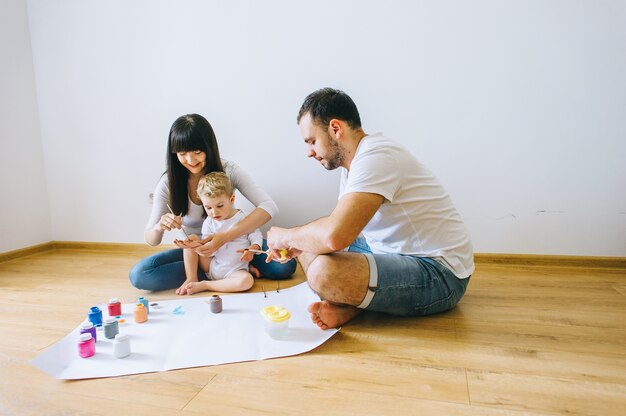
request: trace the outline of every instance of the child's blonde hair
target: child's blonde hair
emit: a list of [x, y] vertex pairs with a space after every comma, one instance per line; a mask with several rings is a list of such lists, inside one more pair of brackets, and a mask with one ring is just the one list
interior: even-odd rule
[[203, 197], [214, 198], [223, 195], [230, 197], [233, 193], [232, 185], [227, 175], [223, 172], [211, 172], [201, 178], [198, 184], [197, 191], [198, 195], [201, 199]]

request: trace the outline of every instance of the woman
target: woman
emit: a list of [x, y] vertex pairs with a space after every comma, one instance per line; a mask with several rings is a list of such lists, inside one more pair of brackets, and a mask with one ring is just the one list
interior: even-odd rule
[[[157, 185], [154, 195], [152, 211], [145, 233], [145, 241], [152, 246], [160, 244], [165, 231], [182, 228], [186, 234], [201, 234], [201, 226], [206, 215], [196, 191], [199, 180], [207, 173], [215, 171], [225, 172], [235, 188], [256, 207], [247, 217], [226, 232], [215, 234], [212, 240], [197, 248], [197, 252], [202, 255], [211, 255], [225, 243], [242, 235], [247, 234], [269, 221], [278, 211], [277, 206], [268, 194], [258, 187], [249, 175], [234, 163], [220, 158], [216, 136], [209, 122], [197, 113], [178, 117], [170, 129], [167, 150], [167, 170]], [[182, 294], [185, 286], [190, 282], [207, 279], [201, 270], [185, 270], [183, 258], [183, 249], [177, 248], [146, 257], [137, 263], [130, 272], [130, 281], [136, 288], [150, 290], [160, 290], [178, 288], [177, 293]], [[274, 261], [265, 264], [266, 255], [257, 255], [251, 263], [251, 271], [271, 279], [285, 279], [292, 275], [296, 267], [295, 260], [282, 264]], [[262, 249], [267, 250], [265, 240]]]

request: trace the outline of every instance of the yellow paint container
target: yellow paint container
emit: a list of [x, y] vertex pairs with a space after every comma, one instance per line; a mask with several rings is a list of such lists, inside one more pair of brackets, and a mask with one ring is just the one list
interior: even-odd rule
[[291, 316], [290, 312], [284, 308], [279, 306], [268, 306], [261, 309], [261, 314], [264, 318], [265, 324], [265, 329], [269, 336], [276, 339], [284, 338], [288, 333], [289, 320]]

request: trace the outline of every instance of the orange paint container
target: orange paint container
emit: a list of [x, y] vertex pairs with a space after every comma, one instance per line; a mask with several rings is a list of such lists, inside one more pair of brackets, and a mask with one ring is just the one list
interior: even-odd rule
[[148, 317], [147, 310], [142, 303], [138, 303], [134, 311], [134, 318], [135, 322], [139, 323], [143, 323], [147, 321]]

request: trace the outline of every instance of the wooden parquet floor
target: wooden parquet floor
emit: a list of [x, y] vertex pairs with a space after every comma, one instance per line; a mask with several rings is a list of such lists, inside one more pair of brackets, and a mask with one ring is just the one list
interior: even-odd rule
[[[152, 300], [175, 298], [174, 290], [150, 294], [130, 287], [127, 270], [146, 252], [141, 250], [58, 249], [0, 262], [0, 415], [265, 415], [269, 414], [366, 415], [626, 415], [626, 269], [478, 264], [466, 295], [455, 310], [431, 317], [399, 318], [373, 313], [361, 314], [327, 342], [311, 352], [292, 357], [112, 378], [75, 381], [58, 381], [29, 364], [39, 352], [61, 339], [80, 323], [90, 306], [118, 296], [125, 304], [145, 294]], [[280, 284], [285, 287], [305, 281], [300, 268], [293, 278]], [[251, 291], [275, 284], [260, 278]]]

